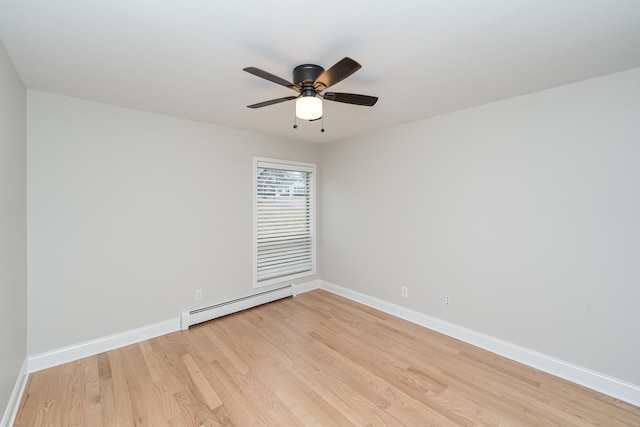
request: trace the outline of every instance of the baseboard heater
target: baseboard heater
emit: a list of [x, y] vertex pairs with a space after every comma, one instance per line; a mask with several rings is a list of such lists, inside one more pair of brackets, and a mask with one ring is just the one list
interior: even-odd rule
[[274, 289], [244, 297], [214, 305], [181, 313], [181, 329], [186, 330], [191, 326], [221, 317], [277, 300], [296, 295], [296, 284], [291, 284], [280, 288]]

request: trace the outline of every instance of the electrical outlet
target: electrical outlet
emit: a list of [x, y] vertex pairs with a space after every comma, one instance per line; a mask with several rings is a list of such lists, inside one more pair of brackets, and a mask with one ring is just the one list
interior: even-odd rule
[[444, 299], [444, 304], [446, 307], [450, 307], [451, 305], [451, 297], [449, 296], [445, 296]]
[[406, 287], [402, 287], [401, 290], [401, 296], [404, 298], [408, 298], [408, 288]]
[[201, 291], [200, 289], [195, 291], [195, 300], [201, 300], [202, 298], [202, 289]]

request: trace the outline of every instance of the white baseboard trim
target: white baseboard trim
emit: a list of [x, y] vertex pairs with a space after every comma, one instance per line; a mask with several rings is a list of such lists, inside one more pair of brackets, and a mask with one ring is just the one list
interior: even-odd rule
[[21, 400], [25, 390], [29, 374], [28, 367], [28, 360], [25, 358], [14, 387], [9, 399], [7, 406], [1, 421], [0, 422], [0, 427], [9, 427], [13, 426], [15, 421]]
[[94, 355], [110, 350], [139, 342], [144, 340], [153, 338], [180, 330], [180, 318], [170, 320], [134, 329], [93, 340], [35, 355], [28, 357], [28, 372], [34, 372]]
[[[422, 313], [322, 280], [313, 280], [295, 286], [295, 293], [299, 294], [317, 289], [322, 289], [363, 304], [497, 354], [629, 403], [640, 406], [640, 385], [636, 385], [553, 357]], [[170, 320], [143, 327], [28, 357], [25, 361], [0, 427], [11, 425], [16, 414], [30, 372], [34, 372], [76, 360], [180, 330], [180, 318]]]
[[296, 294], [299, 294], [311, 291], [320, 288], [322, 284], [320, 280], [314, 280], [300, 284], [296, 284], [294, 288], [295, 289], [294, 298]]
[[636, 385], [556, 358], [482, 333], [376, 298], [321, 280], [319, 284], [320, 288], [427, 328], [532, 367], [637, 406], [640, 406], [640, 385]]
[[[181, 330], [180, 317], [166, 321], [146, 326], [66, 347], [39, 354], [34, 355], [27, 357], [27, 372], [34, 372], [63, 364], [94, 355], [117, 348], [136, 343], [141, 341]], [[320, 288], [322, 283], [319, 279], [295, 285], [295, 294], [299, 294]]]

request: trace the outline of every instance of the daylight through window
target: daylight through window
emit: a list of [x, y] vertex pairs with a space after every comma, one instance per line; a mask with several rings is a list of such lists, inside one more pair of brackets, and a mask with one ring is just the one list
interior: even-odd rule
[[256, 159], [255, 204], [256, 272], [256, 285], [260, 286], [315, 273], [313, 190], [315, 177], [315, 166], [311, 164]]

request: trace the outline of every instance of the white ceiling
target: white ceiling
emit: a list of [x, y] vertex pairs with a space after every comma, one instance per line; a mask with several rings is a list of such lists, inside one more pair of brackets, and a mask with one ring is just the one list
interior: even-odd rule
[[[300, 141], [318, 143], [338, 140], [370, 131], [640, 66], [640, 0], [401, 0], [392, 2], [355, 0], [325, 0], [320, 2], [245, 0], [0, 0], [0, 37], [25, 84], [29, 88], [269, 134]], [[294, 101], [253, 110], [245, 105], [295, 94], [291, 90], [241, 71], [251, 65], [290, 80], [293, 67], [309, 62], [328, 68], [346, 55], [361, 63], [363, 68], [329, 90], [379, 96], [379, 103], [370, 108], [325, 101], [324, 133], [320, 133], [321, 122], [304, 122], [294, 131]]]

